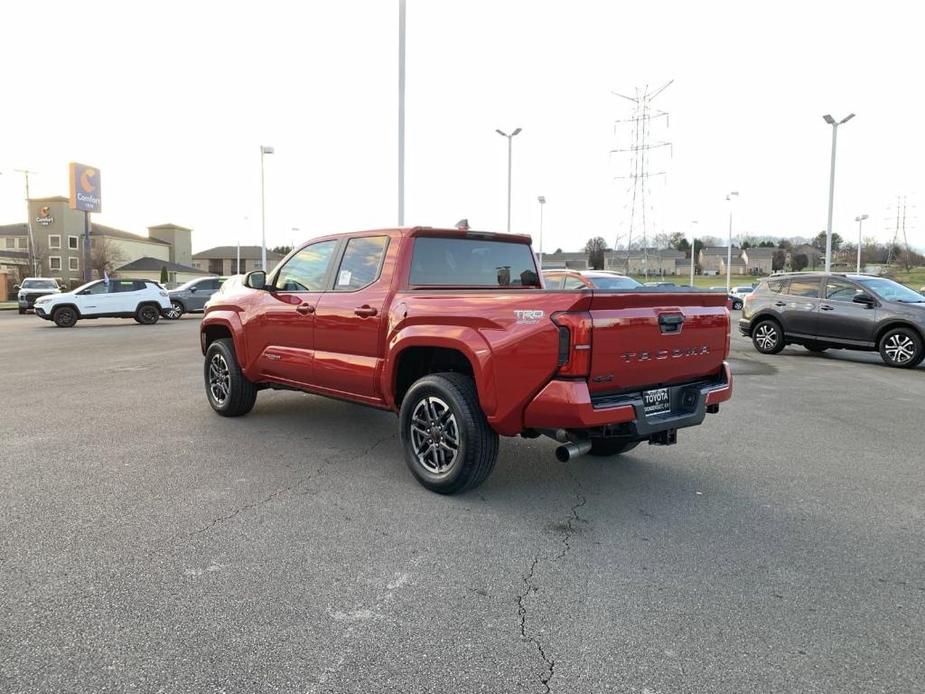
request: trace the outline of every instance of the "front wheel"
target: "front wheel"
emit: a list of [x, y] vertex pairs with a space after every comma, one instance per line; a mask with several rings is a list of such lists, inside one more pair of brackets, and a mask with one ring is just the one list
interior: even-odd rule
[[591, 448], [588, 454], [597, 457], [605, 457], [617, 455], [631, 450], [638, 446], [640, 442], [617, 438], [593, 438], [591, 441]]
[[772, 320], [763, 320], [753, 327], [752, 334], [752, 340], [755, 347], [758, 351], [764, 354], [778, 354], [784, 347], [784, 341], [782, 332], [779, 324]]
[[254, 406], [257, 394], [257, 386], [245, 377], [237, 361], [232, 340], [229, 337], [213, 341], [207, 350], [204, 365], [204, 379], [208, 401], [213, 410], [222, 416], [233, 417], [247, 414]]
[[52, 320], [58, 327], [67, 328], [72, 327], [76, 324], [78, 317], [76, 310], [68, 306], [63, 306], [54, 310], [52, 314]]
[[900, 368], [912, 368], [922, 362], [925, 357], [925, 350], [921, 336], [913, 328], [899, 327], [888, 331], [884, 334], [879, 343], [879, 351], [884, 362], [889, 366]]
[[171, 307], [164, 312], [164, 317], [170, 320], [177, 320], [184, 314], [184, 309], [183, 304], [175, 300], [171, 302]]
[[476, 388], [472, 378], [458, 373], [447, 372], [425, 376], [413, 384], [403, 399], [400, 412], [400, 434], [408, 467], [421, 484], [432, 491], [444, 494], [452, 494], [476, 487], [486, 479], [494, 467], [498, 453], [498, 435], [489, 425], [479, 405]]
[[151, 325], [157, 323], [160, 317], [160, 312], [159, 307], [151, 304], [145, 304], [137, 309], [135, 316], [136, 322], [143, 325]]

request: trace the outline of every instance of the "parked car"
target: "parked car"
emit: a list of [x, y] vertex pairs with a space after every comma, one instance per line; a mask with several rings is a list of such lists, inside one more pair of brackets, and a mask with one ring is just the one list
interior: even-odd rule
[[168, 292], [155, 281], [139, 279], [111, 279], [93, 281], [79, 287], [72, 291], [44, 296], [35, 301], [35, 314], [46, 320], [51, 320], [59, 327], [73, 327], [78, 320], [108, 317], [133, 318], [140, 324], [155, 324], [163, 312], [170, 308]]
[[678, 286], [674, 282], [660, 281], [653, 281], [649, 282], [645, 282], [643, 286], [654, 287], [673, 287]]
[[[744, 305], [744, 297], [738, 295], [730, 292], [731, 293], [726, 294], [727, 298], [727, 308], [730, 310], [741, 310]], [[726, 293], [726, 289], [725, 286], [714, 286], [709, 288], [710, 291], [714, 291]]]
[[743, 299], [754, 291], [754, 286], [750, 285], [744, 286], [736, 286], [731, 288], [731, 294]]
[[910, 368], [919, 364], [925, 356], [925, 297], [894, 281], [876, 276], [852, 274], [792, 273], [763, 279], [746, 303], [739, 325], [741, 333], [751, 337], [756, 349], [764, 354], [776, 354], [789, 344], [799, 344], [814, 352], [822, 352], [829, 348], [874, 351], [878, 351], [886, 364], [893, 367]]
[[60, 288], [54, 278], [29, 277], [22, 280], [22, 283], [14, 286], [17, 291], [17, 296], [18, 310], [19, 314], [23, 314], [32, 309], [36, 300], [40, 297], [56, 293], [60, 293]]
[[185, 313], [196, 313], [203, 312], [205, 304], [214, 293], [219, 290], [226, 278], [211, 276], [192, 280], [168, 292], [171, 304], [170, 308], [164, 313], [164, 317], [173, 320], [179, 319]]
[[590, 288], [620, 290], [637, 288], [642, 286], [639, 282], [627, 276], [608, 271], [584, 270], [560, 270], [553, 269], [542, 271], [545, 289], [573, 289]]
[[452, 493], [477, 486], [488, 476], [498, 456], [498, 436], [551, 437], [560, 442], [555, 455], [563, 461], [582, 454], [617, 455], [643, 442], [665, 445], [676, 443], [678, 429], [698, 425], [731, 396], [731, 376], [726, 363], [729, 324], [722, 297], [706, 292], [599, 291], [582, 284], [578, 291], [542, 291], [529, 236], [450, 229], [415, 228], [372, 231], [321, 237], [303, 246], [271, 272], [253, 271], [234, 291], [216, 293], [209, 302], [200, 329], [206, 399], [220, 416], [241, 416], [252, 410], [260, 389], [296, 389], [396, 412], [407, 465], [421, 484], [439, 493]]

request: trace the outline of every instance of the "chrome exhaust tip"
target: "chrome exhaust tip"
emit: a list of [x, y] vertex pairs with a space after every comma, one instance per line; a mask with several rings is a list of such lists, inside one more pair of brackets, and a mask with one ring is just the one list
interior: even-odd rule
[[585, 454], [589, 452], [591, 448], [591, 440], [582, 440], [578, 442], [568, 442], [556, 448], [555, 453], [557, 460], [564, 463]]

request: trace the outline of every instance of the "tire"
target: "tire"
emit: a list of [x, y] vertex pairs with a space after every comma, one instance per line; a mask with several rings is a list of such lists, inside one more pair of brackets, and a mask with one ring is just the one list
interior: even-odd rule
[[785, 346], [782, 329], [776, 321], [772, 320], [762, 320], [755, 325], [751, 331], [753, 344], [758, 352], [765, 354], [778, 354]]
[[26, 313], [26, 309], [19, 307], [18, 310], [19, 315], [22, 315]]
[[257, 386], [244, 376], [237, 361], [232, 339], [222, 338], [211, 343], [206, 353], [204, 364], [204, 382], [208, 401], [213, 410], [221, 416], [232, 417], [245, 415], [253, 408], [257, 395]]
[[183, 304], [179, 301], [173, 299], [171, 302], [171, 308], [166, 310], [164, 313], [164, 318], [171, 320], [178, 320], [185, 312]]
[[617, 438], [595, 438], [591, 440], [591, 448], [588, 455], [599, 457], [605, 457], [614, 456], [631, 450], [638, 446], [640, 442]]
[[925, 357], [925, 349], [921, 335], [912, 328], [904, 327], [898, 327], [889, 330], [881, 337], [878, 346], [883, 361], [889, 366], [897, 368], [912, 368], [918, 365]]
[[78, 319], [77, 310], [69, 306], [62, 306], [53, 310], [52, 315], [52, 320], [58, 327], [65, 328], [73, 327], [76, 323]]
[[743, 303], [740, 301], [733, 303], [733, 310], [741, 310], [743, 307]]
[[418, 482], [431, 491], [443, 494], [452, 494], [477, 487], [487, 478], [494, 466], [498, 455], [499, 436], [489, 425], [479, 405], [476, 388], [472, 378], [458, 373], [447, 372], [425, 376], [414, 383], [403, 398], [399, 419], [401, 441], [405, 452], [406, 463]]
[[152, 325], [157, 323], [160, 317], [160, 308], [153, 304], [143, 304], [136, 309], [135, 318], [136, 322], [143, 325]]
[[810, 343], [803, 346], [809, 351], [815, 353], [823, 353], [829, 348], [823, 345]]

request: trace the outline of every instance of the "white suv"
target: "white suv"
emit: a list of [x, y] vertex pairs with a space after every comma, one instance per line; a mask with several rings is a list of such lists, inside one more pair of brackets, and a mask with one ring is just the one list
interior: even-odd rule
[[37, 299], [34, 306], [35, 314], [46, 320], [53, 320], [58, 327], [73, 327], [79, 319], [110, 317], [133, 318], [140, 324], [154, 324], [171, 305], [167, 291], [153, 280], [123, 279], [109, 279], [91, 282], [69, 292], [45, 296]]

